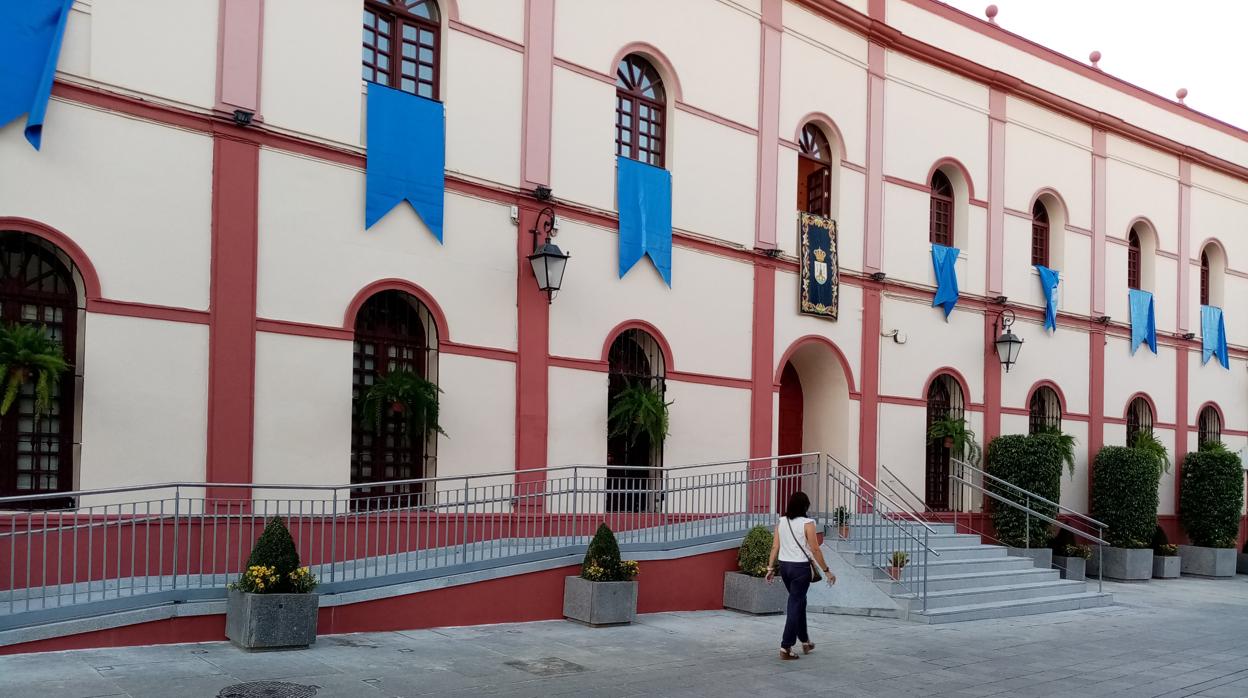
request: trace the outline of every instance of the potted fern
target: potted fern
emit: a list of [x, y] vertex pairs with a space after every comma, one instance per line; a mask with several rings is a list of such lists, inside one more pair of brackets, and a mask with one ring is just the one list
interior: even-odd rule
[[947, 448], [954, 457], [963, 458], [972, 465], [978, 465], [982, 452], [977, 440], [975, 432], [969, 428], [965, 419], [951, 416], [935, 420], [928, 426], [928, 437], [929, 443], [939, 441]]
[[661, 390], [648, 382], [632, 382], [619, 391], [614, 398], [608, 416], [610, 438], [624, 437], [631, 448], [642, 435], [646, 436], [651, 445], [657, 446], [663, 442], [669, 433], [669, 407], [675, 403], [665, 401]]
[[767, 526], [756, 526], [748, 531], [738, 551], [738, 570], [725, 572], [723, 607], [757, 615], [782, 613], [786, 610], [787, 593], [783, 585], [767, 583], [764, 578], [773, 542], [773, 533]]
[[226, 618], [226, 636], [236, 645], [246, 650], [306, 647], [315, 642], [318, 613], [318, 596], [313, 592], [318, 581], [307, 567], [301, 567], [299, 555], [293, 539], [281, 517], [274, 517], [267, 524], [252, 549], [245, 570], [238, 580], [229, 585]]
[[359, 411], [366, 427], [378, 430], [388, 414], [402, 414], [406, 431], [409, 436], [420, 437], [434, 433], [446, 435], [439, 423], [439, 395], [442, 391], [436, 385], [412, 372], [400, 370], [391, 372], [379, 378], [359, 396]]
[[638, 562], [622, 560], [617, 540], [610, 528], [604, 522], [598, 528], [588, 547], [579, 575], [565, 578], [564, 617], [594, 626], [630, 624], [636, 617], [638, 585], [634, 578], [639, 574]]
[[46, 327], [18, 323], [0, 328], [0, 380], [2, 384], [3, 394], [0, 400], [0, 415], [6, 415], [18, 397], [22, 386], [29, 383], [34, 385], [34, 418], [50, 415], [61, 377], [71, 367], [65, 359], [62, 345], [49, 337]]

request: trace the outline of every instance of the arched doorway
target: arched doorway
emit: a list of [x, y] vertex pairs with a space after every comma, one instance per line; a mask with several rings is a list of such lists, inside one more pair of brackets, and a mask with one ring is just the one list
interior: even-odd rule
[[941, 439], [932, 440], [925, 436], [933, 423], [945, 419], [964, 419], [964, 395], [959, 383], [951, 374], [943, 373], [934, 378], [928, 388], [924, 439], [927, 443], [925, 474], [925, 504], [934, 511], [948, 511], [950, 507], [951, 450]]
[[[35, 386], [29, 381], [22, 385], [10, 411], [0, 421], [0, 496], [19, 496], [71, 491], [74, 483], [74, 470], [76, 399], [82, 362], [77, 354], [80, 299], [72, 264], [61, 252], [40, 238], [25, 233], [5, 232], [0, 235], [0, 322], [6, 325], [26, 324], [42, 328], [48, 336], [62, 347], [63, 355], [71, 367], [52, 390], [51, 413], [41, 416], [35, 414]], [[21, 508], [56, 508], [71, 505], [69, 498], [37, 500]]]
[[[786, 352], [775, 377], [778, 387], [777, 454], [824, 453], [847, 465], [852, 451], [850, 441], [850, 394], [852, 390], [852, 380], [841, 352], [831, 341], [822, 336], [813, 335], [797, 340]], [[816, 483], [793, 478], [783, 481], [776, 489], [776, 505], [782, 509], [792, 491], [803, 489], [814, 498]], [[802, 472], [803, 464], [800, 459], [786, 459], [779, 464], [781, 474]], [[807, 463], [806, 470], [811, 472], [811, 464]]]
[[[779, 396], [778, 447], [779, 455], [803, 453], [804, 407], [804, 398], [801, 381], [796, 368], [791, 361], [785, 363], [781, 376]], [[779, 474], [782, 479], [777, 488], [777, 511], [783, 511], [790, 495], [800, 487], [791, 477], [800, 471], [801, 459], [792, 458], [779, 461]]]
[[[656, 443], [644, 432], [631, 439], [625, 434], [612, 434], [609, 427], [607, 449], [607, 488], [606, 507], [609, 512], [638, 512], [651, 510], [652, 481], [662, 474], [654, 469], [662, 466], [662, 443]], [[608, 353], [608, 414], [613, 411], [626, 390], [633, 388], [643, 388], [657, 391], [661, 398], [666, 395], [665, 362], [662, 350], [656, 338], [642, 329], [632, 328], [620, 334], [613, 342]]]

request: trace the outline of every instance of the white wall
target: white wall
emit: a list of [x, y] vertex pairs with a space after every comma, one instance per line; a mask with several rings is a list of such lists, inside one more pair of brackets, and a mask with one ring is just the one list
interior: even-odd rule
[[[178, 0], [176, 11], [170, 11], [168, 0], [97, 0], [90, 7], [90, 79], [170, 101], [200, 108], [212, 108], [215, 103], [219, 0]], [[83, 36], [78, 34], [67, 37], [81, 42]], [[357, 24], [359, 19], [357, 12], [352, 16]]]

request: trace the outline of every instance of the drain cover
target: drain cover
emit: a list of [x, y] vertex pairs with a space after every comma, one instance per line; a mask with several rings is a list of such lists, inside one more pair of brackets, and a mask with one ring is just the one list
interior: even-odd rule
[[221, 689], [216, 698], [311, 698], [317, 694], [319, 688], [314, 686], [274, 681], [257, 681], [238, 684]]
[[538, 676], [549, 677], [577, 673], [585, 671], [583, 666], [555, 657], [550, 657], [529, 661], [509, 661], [504, 664]]

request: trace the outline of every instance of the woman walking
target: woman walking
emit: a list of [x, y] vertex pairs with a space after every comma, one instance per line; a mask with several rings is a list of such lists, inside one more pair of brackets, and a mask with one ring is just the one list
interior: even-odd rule
[[781, 660], [796, 660], [800, 657], [793, 649], [794, 644], [800, 640], [804, 654], [809, 654], [815, 647], [808, 634], [806, 618], [807, 592], [811, 583], [820, 580], [816, 570], [821, 570], [823, 578], [829, 586], [835, 584], [837, 578], [831, 574], [820, 550], [814, 521], [806, 517], [810, 504], [808, 496], [800, 491], [792, 493], [785, 511], [776, 526], [766, 577], [768, 583], [773, 583], [778, 558], [780, 576], [789, 594], [786, 612], [786, 620], [781, 643]]

